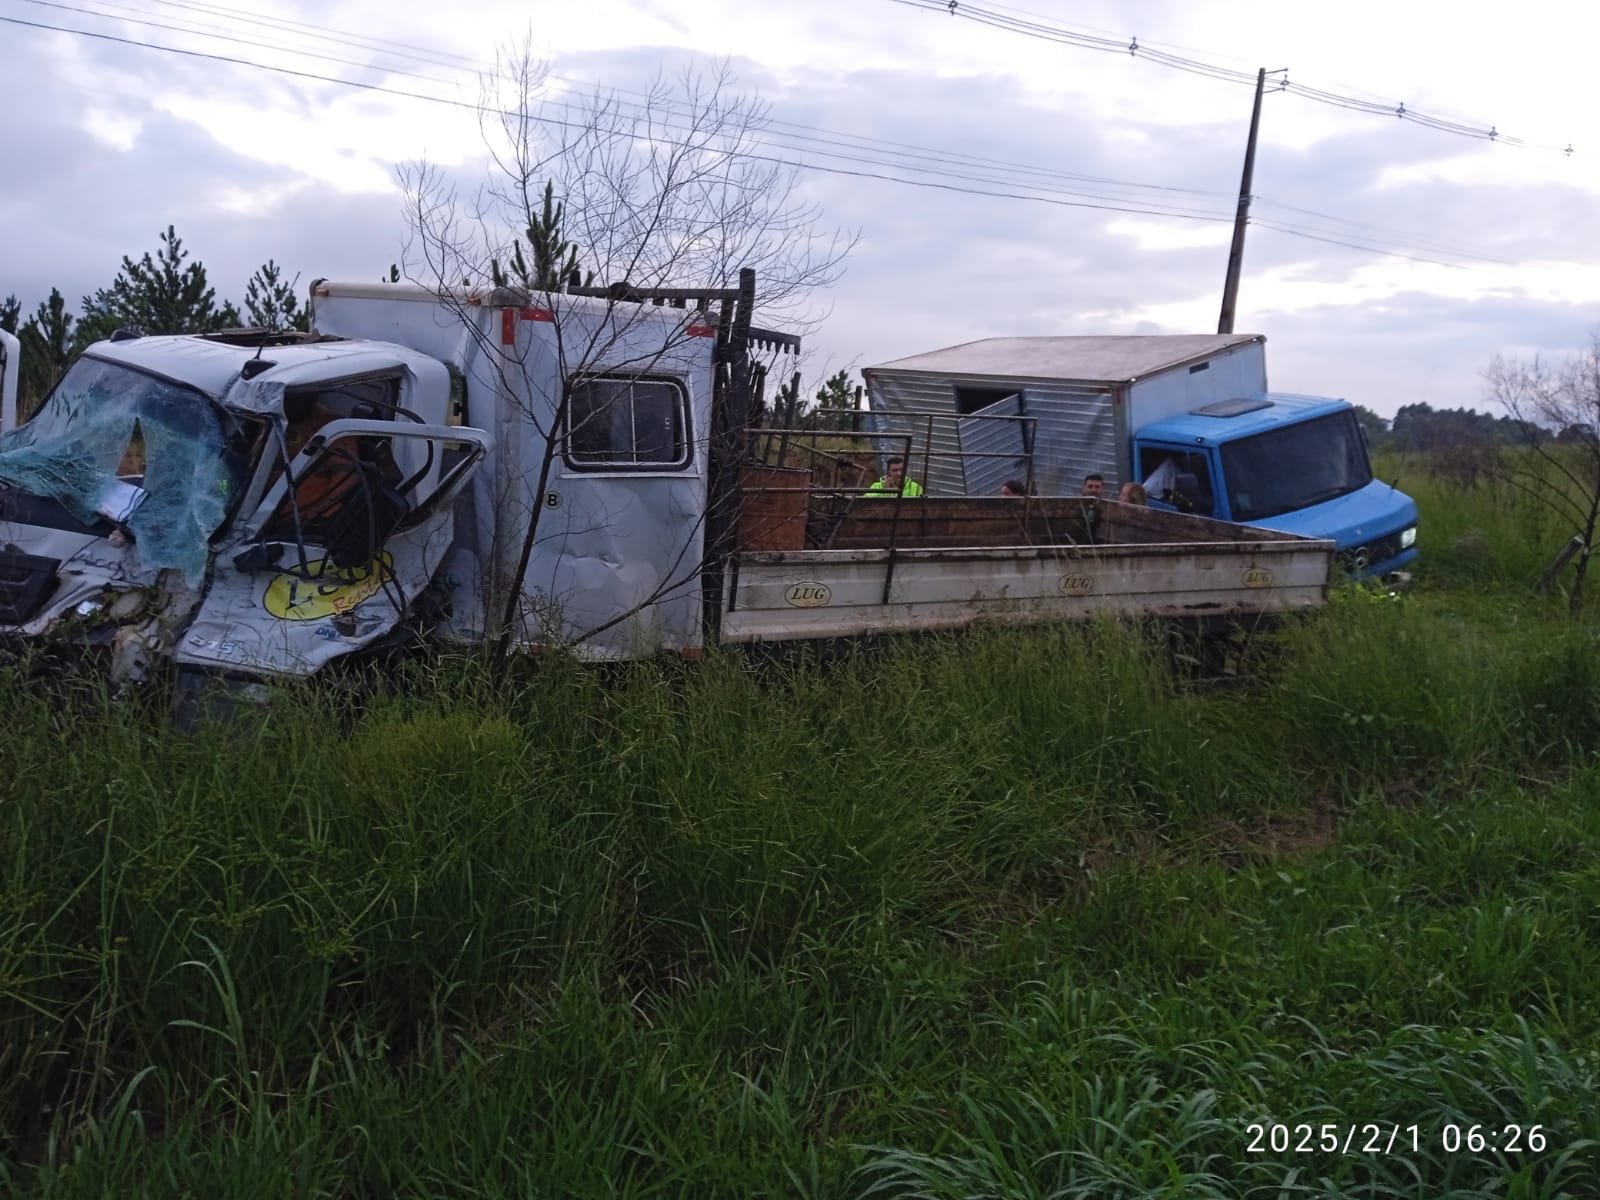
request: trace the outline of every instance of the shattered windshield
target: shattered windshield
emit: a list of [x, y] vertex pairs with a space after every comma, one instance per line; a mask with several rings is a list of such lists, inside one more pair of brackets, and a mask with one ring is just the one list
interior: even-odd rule
[[112, 363], [85, 357], [73, 365], [44, 406], [26, 425], [0, 436], [0, 487], [57, 501], [74, 517], [85, 522], [120, 521], [134, 537], [142, 567], [151, 571], [175, 567], [192, 586], [204, 579], [210, 537], [222, 523], [243, 481], [244, 456], [229, 449], [219, 410], [201, 392]]
[[1354, 412], [1345, 410], [1223, 445], [1221, 451], [1233, 520], [1247, 523], [1312, 506], [1354, 492], [1372, 481], [1372, 472]]

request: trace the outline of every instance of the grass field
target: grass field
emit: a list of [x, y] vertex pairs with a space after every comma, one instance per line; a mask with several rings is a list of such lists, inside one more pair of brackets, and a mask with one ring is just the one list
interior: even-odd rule
[[835, 659], [649, 664], [605, 674], [554, 661], [496, 682], [474, 663], [415, 664], [359, 710], [313, 687], [278, 694], [263, 717], [184, 738], [168, 729], [160, 702], [119, 707], [87, 685], [49, 692], [9, 676], [0, 780], [0, 1183], [19, 1195], [254, 1197], [1589, 1197], [1600, 1193], [1600, 626], [1527, 587], [1566, 535], [1510, 496], [1435, 480], [1411, 464], [1399, 483], [1422, 503], [1424, 563], [1415, 592], [1397, 600], [1348, 590], [1316, 618], [1252, 639], [1243, 687], [1196, 688], [1163, 629], [1108, 625], [877, 646]]

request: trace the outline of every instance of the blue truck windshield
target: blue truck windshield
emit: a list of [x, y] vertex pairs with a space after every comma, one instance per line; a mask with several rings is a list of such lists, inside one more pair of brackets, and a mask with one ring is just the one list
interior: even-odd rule
[[1357, 491], [1372, 480], [1371, 468], [1354, 411], [1346, 410], [1267, 432], [1220, 447], [1232, 518], [1244, 524], [1308, 507]]

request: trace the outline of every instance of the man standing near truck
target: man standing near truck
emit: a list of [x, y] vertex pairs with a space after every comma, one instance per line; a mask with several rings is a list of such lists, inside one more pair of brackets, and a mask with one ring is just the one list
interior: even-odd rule
[[923, 494], [923, 489], [913, 480], [906, 479], [904, 459], [899, 456], [888, 458], [885, 475], [870, 486], [863, 494], [868, 497], [880, 497], [893, 496], [918, 497]]
[[1090, 473], [1085, 477], [1082, 487], [1082, 495], [1092, 499], [1098, 499], [1102, 497], [1104, 492], [1104, 481], [1102, 475], [1095, 473]]

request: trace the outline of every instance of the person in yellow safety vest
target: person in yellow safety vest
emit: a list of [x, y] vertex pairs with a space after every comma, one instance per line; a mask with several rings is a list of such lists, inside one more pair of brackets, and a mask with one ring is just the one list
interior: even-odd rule
[[886, 466], [886, 474], [870, 486], [863, 494], [868, 497], [883, 497], [892, 496], [917, 497], [923, 495], [923, 489], [913, 480], [905, 478], [905, 466], [903, 458], [895, 456], [888, 459]]

